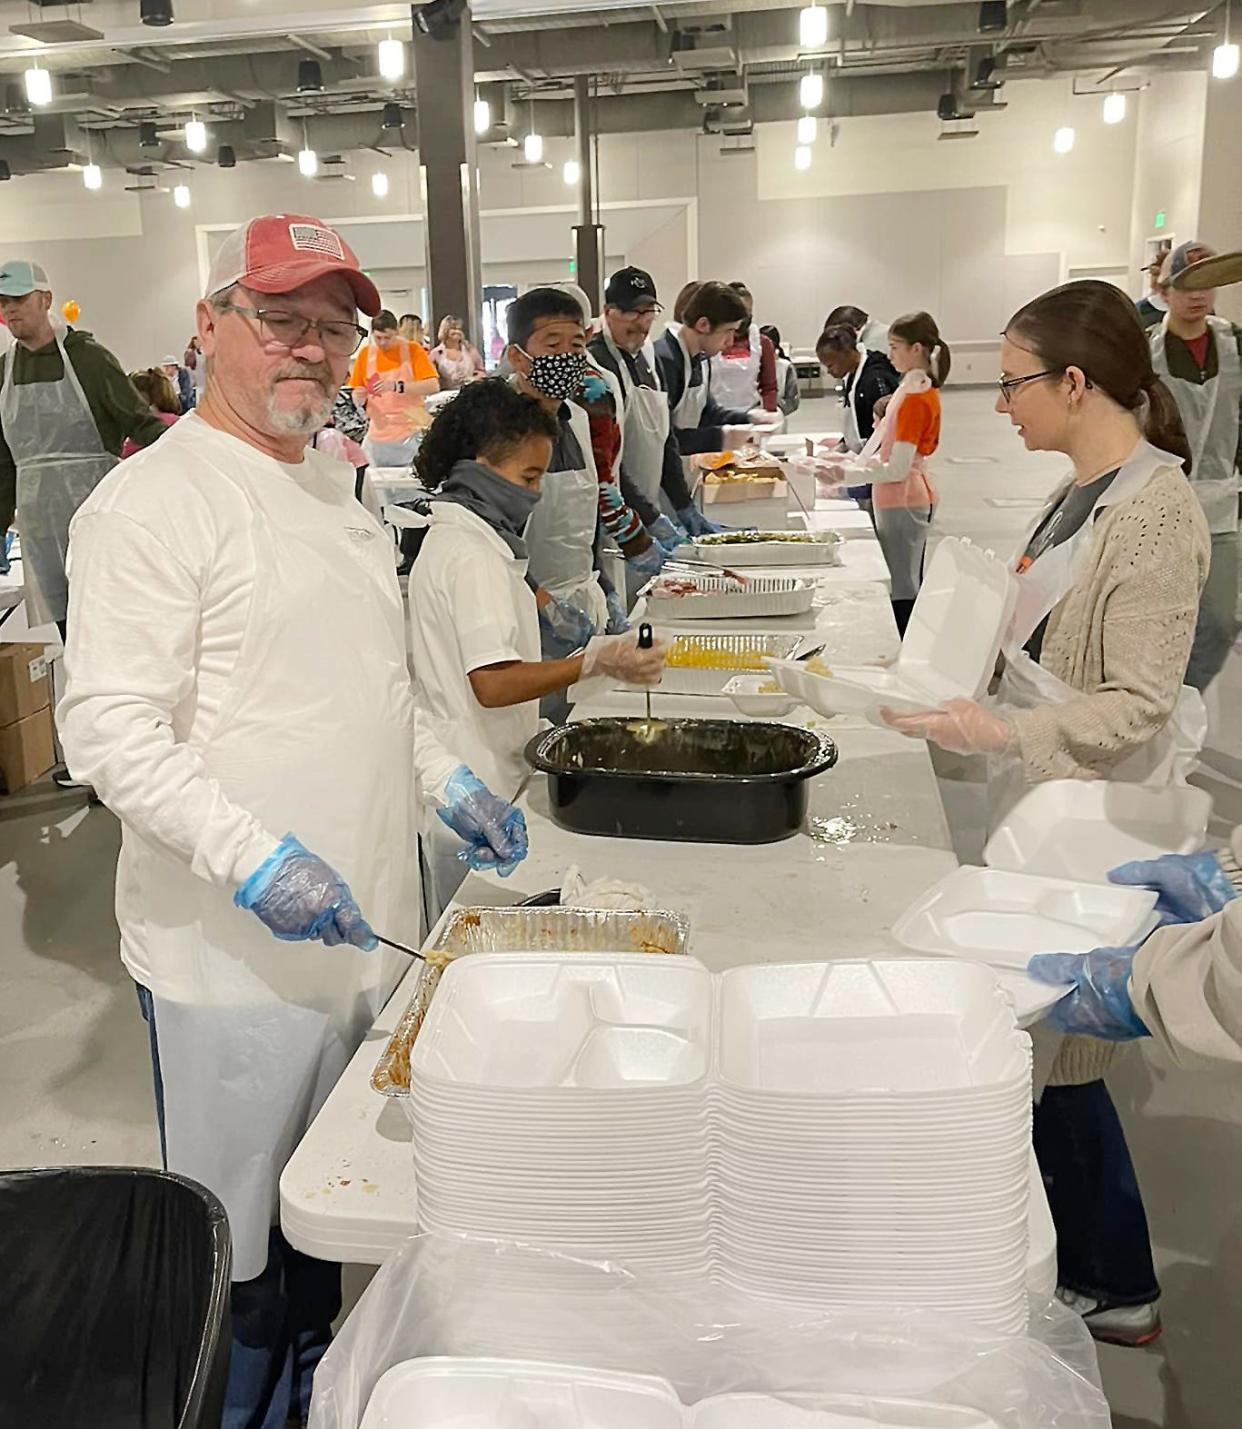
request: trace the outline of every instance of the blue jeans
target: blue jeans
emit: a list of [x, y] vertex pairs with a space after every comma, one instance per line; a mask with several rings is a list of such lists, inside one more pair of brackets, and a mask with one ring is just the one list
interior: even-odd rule
[[[230, 1298], [232, 1341], [222, 1429], [283, 1429], [289, 1419], [305, 1421], [309, 1413], [313, 1373], [331, 1341], [331, 1326], [341, 1309], [341, 1266], [306, 1256], [288, 1244], [278, 1226], [271, 1227], [267, 1265], [257, 1278], [232, 1284]], [[150, 990], [136, 984], [139, 1005], [148, 1027], [162, 1155], [167, 1169], [164, 1094], [153, 1000]]]
[[1058, 1282], [1064, 1288], [1095, 1299], [1110, 1307], [1149, 1303], [1160, 1295], [1140, 1190], [1118, 1115], [1103, 1080], [1081, 1085], [1047, 1087], [1034, 1112], [1034, 1144], [1058, 1238]]

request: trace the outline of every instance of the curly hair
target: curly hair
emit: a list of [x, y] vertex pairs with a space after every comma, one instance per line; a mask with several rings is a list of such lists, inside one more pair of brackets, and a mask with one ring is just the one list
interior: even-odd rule
[[502, 378], [487, 378], [468, 384], [438, 413], [423, 438], [414, 463], [418, 475], [428, 489], [438, 489], [460, 460], [503, 460], [531, 436], [543, 436], [554, 443], [559, 435], [559, 423], [536, 399], [522, 394]]

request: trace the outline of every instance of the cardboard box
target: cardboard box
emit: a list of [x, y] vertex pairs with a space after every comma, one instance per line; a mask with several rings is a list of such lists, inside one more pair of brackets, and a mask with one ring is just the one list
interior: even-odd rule
[[9, 725], [49, 706], [51, 697], [49, 672], [43, 645], [27, 643], [0, 643], [0, 726]]
[[50, 708], [45, 707], [24, 718], [0, 728], [0, 777], [8, 794], [16, 793], [52, 769], [55, 761], [52, 716]]

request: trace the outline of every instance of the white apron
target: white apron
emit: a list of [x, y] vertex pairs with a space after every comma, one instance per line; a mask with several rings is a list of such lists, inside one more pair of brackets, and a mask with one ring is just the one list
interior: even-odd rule
[[[403, 339], [400, 344], [400, 362], [397, 368], [385, 372], [385, 379], [403, 383], [407, 390], [379, 393], [368, 397], [366, 408], [369, 421], [368, 431], [363, 445], [372, 464], [378, 467], [409, 467], [417, 451], [422, 431], [430, 424], [430, 418], [424, 397], [409, 390], [418, 379], [414, 374], [412, 345]], [[378, 375], [378, 350], [373, 342], [368, 344], [366, 372], [368, 381]]]
[[[683, 367], [683, 395], [671, 410], [669, 426], [681, 429], [693, 429], [699, 426], [706, 407], [710, 378], [710, 360], [703, 374], [703, 381], [696, 386], [690, 386], [693, 367], [690, 356], [679, 335], [675, 333], [674, 339], [681, 354]], [[688, 489], [693, 497], [700, 483], [700, 475], [693, 467], [689, 457], [683, 455], [681, 459]], [[675, 518], [676, 514], [666, 496], [661, 492], [661, 505], [666, 514]]]
[[759, 384], [762, 350], [762, 339], [758, 328], [752, 321], [748, 335], [749, 350], [745, 357], [732, 358], [720, 355], [711, 359], [709, 368], [711, 393], [721, 406], [749, 411], [759, 404]]
[[525, 532], [531, 578], [558, 599], [568, 601], [592, 618], [597, 633], [603, 633], [608, 621], [607, 603], [594, 564], [594, 545], [599, 511], [599, 489], [587, 413], [571, 402], [569, 424], [583, 454], [585, 465], [579, 470], [548, 472], [541, 482], [541, 496]]
[[[419, 913], [412, 748], [413, 708], [406, 662], [401, 598], [389, 546], [376, 522], [351, 500], [346, 508], [307, 496], [304, 521], [275, 520], [265, 505], [264, 480], [215, 468], [204, 476], [235, 482], [251, 509], [257, 563], [251, 609], [236, 665], [213, 728], [197, 748], [207, 774], [276, 835], [292, 832], [340, 872], [376, 930], [407, 943], [419, 936]], [[277, 940], [252, 912], [235, 907], [231, 895], [126, 829], [118, 871], [117, 920], [151, 947], [150, 978], [165, 1095], [168, 1166], [215, 1190], [228, 1210], [236, 1281], [255, 1278], [266, 1264], [269, 1227], [277, 1220], [279, 1174], [408, 964], [391, 953]]]
[[1239, 403], [1242, 398], [1242, 362], [1231, 324], [1222, 319], [1210, 316], [1207, 321], [1217, 353], [1218, 374], [1202, 385], [1170, 375], [1166, 349], [1168, 315], [1152, 335], [1153, 365], [1174, 396], [1189, 439], [1193, 461], [1190, 480], [1213, 535], [1234, 532], [1238, 527], [1238, 503], [1239, 481], [1235, 465], [1239, 434]]
[[852, 453], [861, 453], [863, 446], [863, 441], [858, 425], [856, 404], [859, 381], [862, 371], [862, 362], [853, 373], [843, 394], [844, 417], [843, 422], [843, 438], [846, 449]]
[[[1070, 591], [1088, 556], [1097, 511], [1133, 497], [1159, 469], [1181, 460], [1142, 441], [1098, 500], [1087, 520], [1068, 540], [1043, 552], [1026, 571], [1016, 576], [1019, 597], [1001, 648], [1006, 661], [995, 699], [997, 705], [1027, 709], [1066, 702], [1084, 695], [1037, 663], [1023, 648], [1043, 620]], [[1173, 712], [1163, 731], [1109, 769], [1106, 777], [1111, 781], [1159, 785], [1184, 783], [1200, 752], [1207, 729], [1206, 711], [1200, 694], [1189, 686], [1183, 686]], [[993, 827], [1024, 790], [1022, 772], [1019, 760], [1009, 756], [989, 758], [989, 827]], [[1030, 530], [1028, 541], [1067, 488], [1062, 484]]]
[[98, 483], [119, 461], [103, 447], [89, 404], [60, 336], [55, 338], [65, 373], [59, 382], [14, 383], [16, 345], [7, 354], [4, 386], [0, 393], [0, 423], [17, 469], [16, 522], [20, 533], [27, 622], [31, 628], [67, 619], [68, 591], [65, 567], [70, 520]]
[[646, 499], [654, 505], [660, 497], [664, 454], [671, 423], [671, 416], [666, 396], [659, 384], [658, 371], [652, 362], [650, 368], [657, 382], [656, 388], [637, 385], [631, 379], [625, 357], [604, 328], [604, 342], [616, 360], [623, 397], [622, 420], [623, 446], [626, 472]]

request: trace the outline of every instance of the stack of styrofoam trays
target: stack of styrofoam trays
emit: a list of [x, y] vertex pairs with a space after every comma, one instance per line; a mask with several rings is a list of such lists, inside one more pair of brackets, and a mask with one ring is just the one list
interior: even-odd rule
[[708, 1112], [705, 1088], [710, 1050], [712, 976], [692, 959], [658, 960], [642, 955], [478, 955], [449, 966], [411, 1057], [409, 1104], [422, 1228], [526, 1241], [587, 1258], [614, 1257], [637, 1269], [702, 1275], [709, 1269]]
[[827, 1310], [904, 1306], [958, 1315], [1005, 1333], [1018, 1333], [1025, 1323], [1031, 1097], [1031, 1049], [992, 973], [975, 965], [890, 962], [745, 967], [722, 975], [716, 1005], [717, 1078], [713, 1091], [714, 1260], [721, 1280], [738, 1291]]

